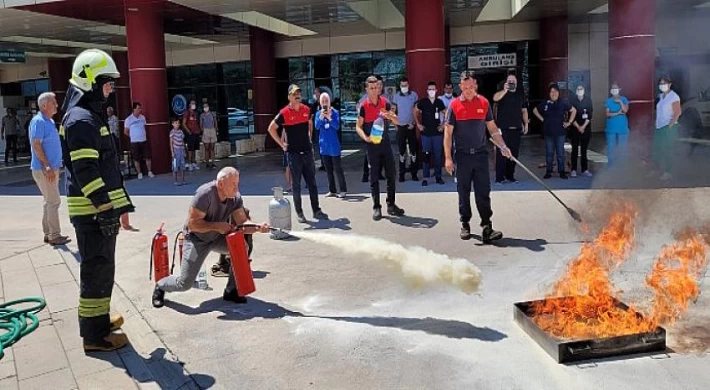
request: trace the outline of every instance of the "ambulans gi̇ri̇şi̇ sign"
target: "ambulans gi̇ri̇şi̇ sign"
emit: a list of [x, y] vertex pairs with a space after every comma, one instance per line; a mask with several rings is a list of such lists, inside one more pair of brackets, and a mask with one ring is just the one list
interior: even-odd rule
[[516, 57], [516, 53], [511, 53], [507, 54], [498, 54], [474, 56], [468, 56], [468, 68], [471, 69], [496, 68], [501, 67], [513, 67], [517, 65]]

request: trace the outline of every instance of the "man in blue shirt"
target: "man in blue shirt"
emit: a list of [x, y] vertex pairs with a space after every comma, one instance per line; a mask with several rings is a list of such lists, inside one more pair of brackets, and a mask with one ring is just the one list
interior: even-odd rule
[[71, 240], [67, 237], [61, 235], [61, 228], [59, 220], [58, 211], [61, 202], [58, 183], [59, 179], [59, 171], [62, 166], [62, 150], [59, 135], [52, 117], [57, 113], [57, 103], [54, 93], [49, 92], [39, 95], [38, 102], [40, 111], [30, 122], [29, 135], [31, 146], [31, 165], [32, 175], [44, 198], [44, 212], [42, 221], [44, 236], [44, 242], [53, 246], [64, 245]]

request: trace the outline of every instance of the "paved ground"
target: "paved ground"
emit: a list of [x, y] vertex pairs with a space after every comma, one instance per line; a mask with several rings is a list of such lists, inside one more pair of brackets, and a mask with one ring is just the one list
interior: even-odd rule
[[[642, 388], [705, 389], [710, 378], [707, 352], [710, 348], [710, 294], [703, 294], [682, 322], [670, 330], [668, 353], [598, 361], [577, 365], [557, 365], [512, 321], [512, 303], [541, 297], [589, 236], [580, 232], [554, 200], [521, 172], [521, 184], [497, 187], [493, 195], [495, 225], [508, 237], [497, 246], [480, 246], [477, 240], [465, 242], [458, 240], [457, 202], [452, 179], [446, 185], [424, 188], [412, 181], [399, 186], [398, 204], [407, 210], [408, 217], [371, 222], [371, 205], [366, 185], [359, 182], [361, 155], [346, 158], [351, 196], [345, 200], [321, 198], [323, 209], [330, 214], [331, 222], [305, 224], [297, 229], [372, 236], [409, 246], [415, 245], [473, 262], [483, 271], [484, 283], [480, 294], [469, 296], [449, 288], [415, 289], [386, 265], [306, 241], [273, 241], [264, 236], [255, 237], [254, 263], [257, 291], [243, 307], [224, 303], [219, 299], [225, 280], [210, 278], [211, 291], [196, 290], [168, 296], [167, 307], [157, 310], [149, 304], [153, 283], [148, 280], [149, 247], [154, 228], [164, 221], [172, 238], [185, 219], [191, 191], [210, 176], [203, 171], [191, 177], [189, 187], [173, 187], [169, 177], [127, 183], [139, 210], [130, 219], [141, 231], [120, 234], [113, 310], [123, 311], [132, 348], [120, 353], [82, 355], [76, 320], [78, 267], [76, 243], [55, 250], [39, 244], [40, 199], [26, 174], [13, 170], [0, 173], [0, 215], [6, 216], [0, 226], [0, 272], [4, 300], [40, 294], [49, 300], [40, 329], [17, 344], [0, 363], [0, 388], [128, 388], [132, 386], [163, 388], [355, 389], [370, 388], [404, 389], [459, 388], [492, 389], [595, 389]], [[614, 276], [625, 299], [646, 302], [642, 283], [660, 246], [671, 241], [671, 232], [684, 225], [710, 220], [706, 175], [680, 175], [670, 184], [640, 178], [640, 172], [630, 168], [625, 172], [597, 175], [595, 179], [551, 180], [550, 184], [594, 225], [615, 197], [633, 200], [642, 207], [644, 219], [637, 232], [642, 239], [630, 260]], [[278, 156], [250, 156], [237, 160], [242, 172], [242, 192], [256, 220], [265, 220], [270, 188], [283, 182], [278, 170]], [[538, 142], [528, 139], [523, 161], [535, 167], [542, 159]], [[64, 205], [60, 214], [66, 232], [72, 234]], [[324, 173], [319, 173], [320, 192], [326, 193]], [[705, 276], [702, 287], [710, 286]]]

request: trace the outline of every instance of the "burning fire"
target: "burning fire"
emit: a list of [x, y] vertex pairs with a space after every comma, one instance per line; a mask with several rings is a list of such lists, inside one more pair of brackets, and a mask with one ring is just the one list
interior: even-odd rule
[[608, 223], [593, 242], [584, 244], [578, 257], [569, 264], [567, 272], [553, 285], [552, 292], [543, 300], [533, 306], [535, 323], [547, 332], [557, 337], [568, 339], [609, 337], [654, 331], [659, 325], [671, 325], [686, 311], [691, 300], [696, 299], [699, 293], [699, 278], [707, 267], [704, 239], [698, 232], [687, 230], [678, 235], [679, 241], [662, 249], [646, 282], [653, 291], [654, 298], [648, 315], [641, 317], [634, 308], [624, 306], [613, 297], [618, 294], [611, 282], [609, 275], [627, 259], [634, 246], [636, 211], [632, 205], [622, 205], [619, 210], [612, 214]]

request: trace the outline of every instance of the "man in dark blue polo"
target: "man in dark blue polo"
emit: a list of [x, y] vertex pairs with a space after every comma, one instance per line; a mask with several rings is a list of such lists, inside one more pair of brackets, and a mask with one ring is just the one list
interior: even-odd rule
[[471, 238], [470, 220], [472, 216], [470, 200], [471, 184], [473, 182], [476, 204], [481, 219], [482, 239], [485, 244], [503, 237], [501, 232], [493, 230], [491, 219], [493, 213], [491, 208], [490, 193], [491, 189], [488, 156], [488, 133], [500, 148], [502, 155], [509, 159], [512, 155], [510, 149], [506, 146], [500, 130], [493, 119], [490, 104], [486, 98], [477, 94], [477, 83], [473, 76], [473, 72], [465, 71], [460, 76], [460, 88], [462, 92], [462, 96], [452, 101], [448, 112], [444, 135], [445, 167], [448, 173], [452, 174], [454, 170], [454, 163], [452, 157], [452, 138], [455, 142], [456, 148], [456, 171], [460, 218], [462, 225], [460, 236], [464, 241]]

